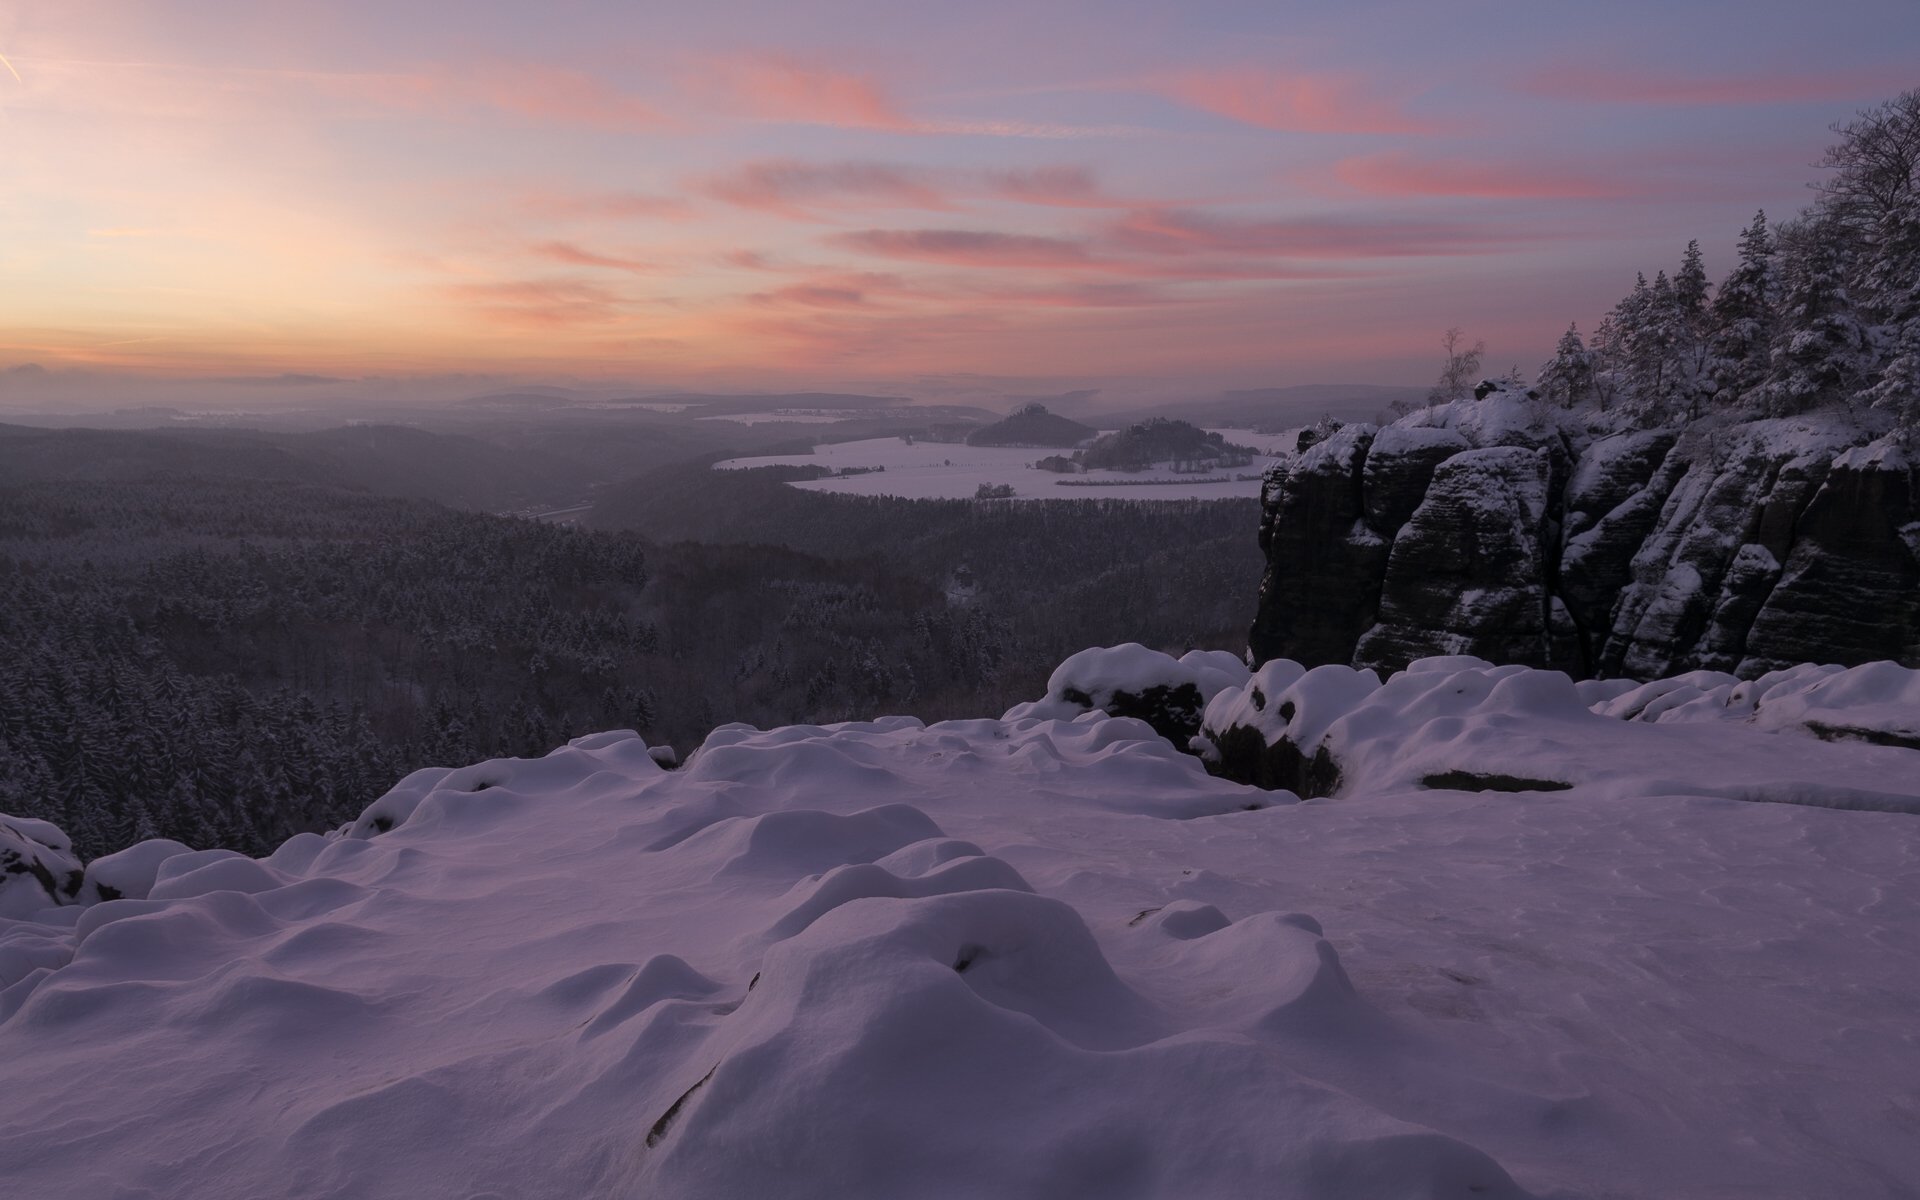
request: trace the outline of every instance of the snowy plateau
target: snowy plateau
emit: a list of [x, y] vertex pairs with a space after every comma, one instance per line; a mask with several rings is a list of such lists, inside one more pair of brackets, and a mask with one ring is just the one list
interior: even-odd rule
[[[996, 719], [717, 729], [676, 769], [629, 731], [583, 737], [543, 757], [414, 772], [345, 829], [295, 837], [263, 860], [151, 841], [83, 866], [45, 822], [0, 822], [0, 1183], [8, 1196], [116, 1198], [951, 1197], [1113, 1198], [1902, 1197], [1920, 1185], [1920, 673], [1887, 664], [1617, 684], [1459, 658], [1425, 660], [1396, 675], [1274, 662], [1252, 675], [1230, 654], [1169, 657], [1133, 645], [1079, 654], [1056, 672], [1046, 696]], [[1235, 729], [1332, 758], [1340, 783], [1317, 799], [1235, 783], [1206, 769]], [[1190, 747], [1102, 709], [1157, 688], [1204, 707]]]

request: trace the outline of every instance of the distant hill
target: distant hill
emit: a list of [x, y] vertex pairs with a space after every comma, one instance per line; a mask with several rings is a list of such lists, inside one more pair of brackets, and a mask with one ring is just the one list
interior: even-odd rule
[[113, 430], [53, 429], [0, 425], [0, 479], [8, 482], [131, 481], [165, 478], [279, 481], [322, 485], [439, 502], [464, 509], [502, 510], [577, 496], [583, 484], [578, 463], [526, 448], [509, 449], [478, 438], [388, 425], [356, 425], [313, 433], [273, 433], [251, 430]]
[[1079, 457], [1087, 469], [1139, 470], [1156, 463], [1229, 464], [1251, 462], [1251, 449], [1227, 444], [1220, 433], [1209, 433], [1187, 421], [1151, 418], [1097, 438]]
[[1006, 418], [977, 430], [967, 437], [967, 444], [978, 446], [1022, 446], [1070, 448], [1096, 435], [1095, 429], [1050, 412], [1043, 404], [1031, 403], [1021, 407]]

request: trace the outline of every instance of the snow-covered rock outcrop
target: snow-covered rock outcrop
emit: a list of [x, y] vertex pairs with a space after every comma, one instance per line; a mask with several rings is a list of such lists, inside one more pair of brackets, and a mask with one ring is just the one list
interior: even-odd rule
[[1485, 396], [1414, 413], [1382, 429], [1358, 424], [1270, 473], [1261, 535], [1269, 565], [1249, 642], [1256, 661], [1278, 658], [1394, 670], [1420, 657], [1455, 654], [1562, 669], [1577, 676], [1652, 678], [1700, 668], [1754, 675], [1795, 663], [1920, 659], [1920, 473], [1875, 414], [1835, 414], [1600, 435], [1515, 390], [1495, 389]]
[[1118, 646], [1090, 648], [1072, 655], [1053, 671], [1044, 698], [1014, 706], [1001, 717], [1008, 721], [1027, 719], [1072, 720], [1089, 712], [1144, 720], [1163, 736], [1182, 746], [1198, 730], [1205, 705], [1223, 690], [1246, 682], [1250, 672], [1240, 657], [1221, 651], [1191, 650], [1177, 659], [1134, 642]]
[[[1885, 661], [1852, 668], [1801, 666], [1748, 681], [1705, 670], [1639, 685], [1629, 681], [1575, 681], [1563, 673], [1462, 657], [1421, 659], [1383, 681], [1376, 672], [1329, 664], [1309, 670], [1288, 659], [1265, 663], [1244, 687], [1224, 690], [1211, 701], [1193, 747], [1215, 771], [1230, 778], [1313, 797], [1417, 787], [1459, 790], [1560, 791], [1579, 786], [1611, 792], [1645, 787], [1732, 799], [1920, 813], [1920, 694], [1920, 672]], [[1658, 734], [1622, 725], [1708, 721], [1723, 727], [1705, 739], [1675, 728]], [[1855, 744], [1825, 746], [1806, 741], [1782, 754], [1781, 732]]]

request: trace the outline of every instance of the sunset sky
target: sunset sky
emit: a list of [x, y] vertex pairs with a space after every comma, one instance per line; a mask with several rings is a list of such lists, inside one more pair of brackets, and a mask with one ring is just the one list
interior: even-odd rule
[[1408, 2], [792, 0], [788, 3], [439, 0], [26, 0], [0, 8], [0, 84], [0, 365], [158, 376], [475, 374], [684, 386], [893, 386], [966, 376], [1029, 384], [1131, 378], [1226, 385], [1427, 381], [1449, 324], [1488, 341], [1493, 364], [1535, 366], [1570, 319], [1592, 321], [1644, 270], [1673, 266], [1689, 237], [1700, 237], [1716, 278], [1756, 206], [1783, 217], [1802, 205], [1830, 123], [1920, 82], [1920, 11], [1914, 0], [1710, 3]]

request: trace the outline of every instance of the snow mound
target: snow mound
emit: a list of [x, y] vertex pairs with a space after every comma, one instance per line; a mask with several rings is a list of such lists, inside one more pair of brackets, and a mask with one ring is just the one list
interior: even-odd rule
[[1070, 656], [1051, 674], [1044, 699], [1018, 705], [1003, 714], [1002, 720], [1070, 721], [1095, 710], [1115, 717], [1136, 717], [1146, 721], [1161, 735], [1184, 746], [1197, 730], [1206, 704], [1219, 693], [1247, 682], [1249, 670], [1239, 657], [1222, 651], [1190, 651], [1179, 658], [1133, 643], [1118, 646], [1087, 649]]
[[1595, 702], [1595, 712], [1620, 719], [1655, 723], [1712, 720], [1741, 721], [1763, 729], [1804, 731], [1828, 740], [1847, 739], [1920, 749], [1920, 671], [1885, 660], [1852, 667], [1804, 664], [1745, 681], [1721, 672], [1697, 671], [1628, 688]]

